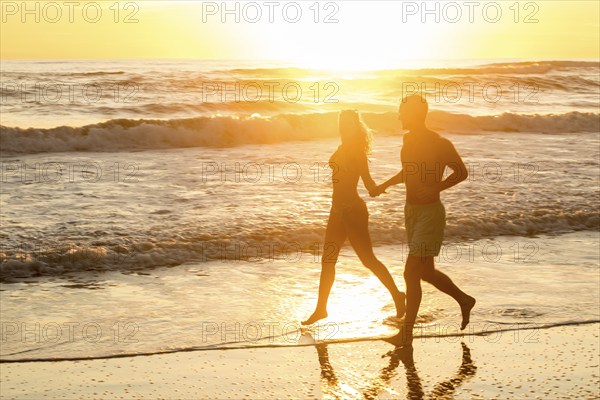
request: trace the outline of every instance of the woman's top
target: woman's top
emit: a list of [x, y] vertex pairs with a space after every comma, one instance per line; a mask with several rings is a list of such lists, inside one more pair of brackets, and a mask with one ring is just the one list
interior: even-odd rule
[[329, 161], [329, 165], [332, 170], [333, 191], [332, 200], [332, 209], [335, 211], [341, 211], [348, 210], [359, 203], [364, 203], [360, 197], [357, 188], [360, 175], [359, 165], [360, 157], [366, 157], [365, 153], [355, 152], [351, 152], [342, 145], [340, 145], [335, 153], [331, 157]]

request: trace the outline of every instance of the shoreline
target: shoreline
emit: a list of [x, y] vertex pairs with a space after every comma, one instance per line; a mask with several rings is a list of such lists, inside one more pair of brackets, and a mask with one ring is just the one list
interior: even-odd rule
[[[239, 343], [257, 343], [254, 341], [222, 343], [219, 345], [197, 346], [185, 348], [179, 348], [150, 352], [110, 354], [97, 356], [33, 358], [0, 359], [0, 364], [50, 363], [106, 360], [141, 357], [169, 355], [173, 354], [212, 351], [290, 348], [369, 342], [389, 339], [387, 336], [350, 338], [335, 340], [315, 340], [311, 332], [315, 331], [319, 333], [320, 326], [308, 328], [303, 328], [287, 333], [299, 333], [298, 343], [292, 344], [259, 344], [243, 345]], [[595, 324], [600, 324], [600, 319], [590, 320], [552, 323], [524, 324], [526, 323], [502, 324], [492, 322], [487, 324], [493, 328], [480, 331], [474, 331], [470, 329], [454, 333], [450, 332], [437, 334], [422, 334], [424, 327], [415, 326], [415, 331], [422, 333], [412, 335], [415, 340], [432, 339], [436, 340], [453, 338], [485, 337], [494, 334], [504, 335], [511, 332], [532, 331], [572, 326], [583, 326]], [[274, 338], [268, 337], [257, 341], [261, 342]]]
[[598, 370], [600, 345], [598, 323], [593, 324], [532, 330], [526, 334], [512, 333], [484, 336], [466, 336], [462, 338], [429, 338], [415, 339], [412, 353], [407, 349], [390, 352], [394, 347], [382, 341], [324, 344], [279, 348], [255, 348], [194, 352], [105, 360], [2, 364], [0, 394], [4, 398], [64, 398], [73, 396], [98, 399], [111, 398], [346, 398], [421, 398], [428, 396], [463, 398], [538, 398], [542, 396], [553, 398], [597, 398], [600, 381]]

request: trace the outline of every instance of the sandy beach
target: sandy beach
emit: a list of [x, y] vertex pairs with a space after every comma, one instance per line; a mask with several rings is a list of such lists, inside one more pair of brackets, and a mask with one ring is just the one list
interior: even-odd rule
[[412, 360], [408, 350], [400, 350], [390, 355], [391, 345], [381, 340], [300, 347], [240, 349], [189, 352], [139, 357], [69, 362], [1, 363], [1, 397], [7, 399], [73, 398], [100, 399], [127, 398], [169, 399], [316, 398], [370, 398], [393, 399], [397, 398], [518, 399], [524, 398], [539, 399], [598, 399], [600, 382], [599, 363], [599, 324], [512, 331], [481, 336], [416, 339], [413, 348]]

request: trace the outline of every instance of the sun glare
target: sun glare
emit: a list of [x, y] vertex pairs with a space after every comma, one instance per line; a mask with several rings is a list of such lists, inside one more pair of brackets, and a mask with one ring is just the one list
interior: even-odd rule
[[[568, 58], [597, 57], [599, 53], [597, 42], [599, 38], [597, 19], [599, 7], [597, 2], [573, 1], [567, 10], [557, 2], [545, 2], [535, 14], [536, 23], [524, 23], [523, 19], [529, 16], [524, 3], [517, 14], [513, 6], [505, 6], [501, 20], [492, 24], [481, 15], [483, 7], [478, 8], [471, 23], [465, 9], [458, 24], [436, 15], [407, 15], [405, 2], [378, 1], [366, 2], [302, 2], [303, 17], [295, 24], [282, 18], [281, 7], [273, 13], [273, 22], [269, 22], [266, 8], [262, 7], [261, 21], [252, 21], [226, 11], [235, 6], [242, 10], [249, 4], [262, 4], [250, 2], [223, 3], [186, 1], [181, 2], [143, 1], [138, 3], [102, 4], [102, 18], [96, 23], [90, 23], [77, 14], [72, 23], [67, 16], [51, 22], [31, 13], [22, 15], [14, 3], [4, 17], [7, 21], [1, 25], [0, 50], [3, 59], [52, 58], [173, 58], [227, 60], [267, 60], [290, 61], [304, 67], [347, 71], [400, 68], [419, 59], [549, 58]], [[450, 2], [422, 2], [417, 6], [444, 10]], [[60, 42], [66, 36], [72, 37], [68, 43]], [[215, 8], [207, 12], [207, 4]]]

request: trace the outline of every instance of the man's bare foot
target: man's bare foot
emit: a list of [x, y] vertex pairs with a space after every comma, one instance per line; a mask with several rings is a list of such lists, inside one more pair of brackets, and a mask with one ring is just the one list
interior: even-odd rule
[[382, 339], [396, 347], [401, 347], [412, 346], [413, 337], [412, 326], [403, 325], [399, 328], [399, 332], [395, 335], [391, 337]]
[[406, 296], [404, 292], [399, 292], [399, 296], [398, 294], [394, 299], [395, 305], [397, 312], [396, 318], [401, 318], [405, 315], [406, 309]]
[[472, 297], [467, 295], [467, 296], [466, 300], [462, 303], [460, 304], [462, 316], [461, 330], [464, 330], [470, 321], [470, 313], [473, 307], [475, 306], [476, 302], [475, 298]]
[[318, 321], [327, 317], [328, 315], [326, 311], [323, 311], [317, 310], [306, 320], [301, 322], [302, 325], [310, 325]]

